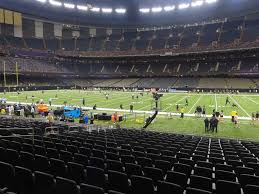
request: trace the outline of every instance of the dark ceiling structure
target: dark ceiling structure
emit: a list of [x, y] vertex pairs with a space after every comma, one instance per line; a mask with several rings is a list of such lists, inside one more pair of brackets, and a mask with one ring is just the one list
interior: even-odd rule
[[[111, 27], [117, 26], [120, 27], [141, 27], [160, 26], [171, 25], [188, 24], [214, 20], [215, 19], [222, 19], [228, 17], [237, 17], [253, 13], [259, 11], [259, 0], [216, 0], [212, 3], [209, 2], [215, 0], [22, 0], [0, 0], [0, 7], [21, 12], [29, 16], [37, 17], [59, 22], [80, 25], [89, 25]], [[81, 6], [81, 5], [85, 6], [87, 10], [79, 10], [77, 5]], [[202, 5], [194, 6], [197, 1], [201, 3], [202, 1]], [[121, 13], [116, 9], [125, 10], [125, 13]], [[179, 5], [188, 6], [182, 9], [181, 9]], [[99, 8], [99, 11], [94, 11], [94, 8]], [[55, 5], [55, 3], [60, 3], [62, 6]], [[145, 9], [142, 13], [139, 9]], [[72, 5], [76, 7], [67, 8]], [[68, 3], [68, 7], [64, 6]]]

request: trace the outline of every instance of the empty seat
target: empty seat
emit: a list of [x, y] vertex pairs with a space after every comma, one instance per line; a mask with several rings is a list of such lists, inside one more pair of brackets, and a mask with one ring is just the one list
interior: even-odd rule
[[46, 152], [47, 150], [47, 157], [50, 158], [54, 158], [59, 159], [59, 151], [57, 149], [51, 148], [47, 148]]
[[212, 178], [212, 170], [208, 168], [202, 167], [195, 167], [194, 170], [194, 175], [203, 176], [203, 177]]
[[145, 152], [137, 151], [132, 151], [132, 155], [135, 157], [146, 157], [146, 153]]
[[59, 153], [60, 155], [60, 159], [64, 161], [65, 163], [69, 162], [73, 162], [73, 154], [70, 152], [61, 150]]
[[90, 157], [89, 163], [92, 167], [93, 166], [104, 169], [104, 160], [101, 158], [94, 157]]
[[172, 164], [176, 163], [177, 162], [177, 158], [172, 156], [168, 156], [162, 155], [161, 158], [161, 160], [167, 161], [171, 163]]
[[209, 162], [211, 162], [215, 165], [216, 164], [224, 164], [225, 162], [225, 160], [223, 158], [211, 157], [209, 158]]
[[235, 173], [221, 170], [216, 170], [215, 173], [215, 179], [218, 180], [223, 180], [235, 182], [236, 180], [236, 175]]
[[61, 177], [57, 177], [56, 180], [56, 184], [55, 193], [60, 194], [78, 194], [78, 189], [75, 181]]
[[255, 185], [259, 186], [259, 176], [252, 175], [246, 174], [242, 174], [241, 176], [240, 174], [239, 181], [242, 186], [243, 187], [244, 187], [249, 184], [251, 185]]
[[115, 153], [110, 152], [106, 152], [106, 158], [110, 160], [114, 160], [119, 161], [119, 155]]
[[1, 162], [0, 163], [0, 187], [14, 188], [14, 181], [13, 181], [15, 176], [13, 167], [12, 165], [7, 163]]
[[110, 190], [109, 189], [108, 194], [124, 194], [124, 193], [112, 190]]
[[158, 154], [151, 153], [147, 153], [146, 157], [151, 159], [152, 161], [152, 162], [156, 160], [159, 160], [161, 156]]
[[230, 194], [228, 193], [235, 194], [241, 194], [240, 184], [236, 182], [226, 181], [222, 180], [218, 180], [216, 183], [216, 193], [219, 194]]
[[185, 164], [177, 163], [175, 164], [174, 165], [174, 171], [183, 173], [187, 175], [188, 177], [190, 174], [192, 169], [191, 166]]
[[216, 170], [220, 170], [232, 172], [233, 171], [233, 167], [231, 165], [221, 164], [216, 164], [215, 168]]
[[56, 145], [55, 143], [56, 147], [59, 151], [62, 150], [66, 150], [66, 146], [64, 144], [60, 143], [56, 143]]
[[155, 163], [155, 167], [161, 169], [162, 170], [164, 174], [168, 171], [172, 169], [172, 164], [170, 162], [162, 160], [156, 160]]
[[245, 167], [236, 167], [235, 171], [238, 176], [242, 175], [243, 174], [248, 174], [253, 175], [254, 173], [254, 169], [253, 168]]
[[144, 175], [149, 178], [151, 178], [154, 182], [156, 185], [157, 181], [161, 180], [159, 181], [163, 180], [163, 171], [161, 169], [150, 167], [144, 167], [143, 172], [144, 170]]
[[6, 162], [6, 149], [4, 147], [0, 147], [0, 161], [5, 162]]
[[227, 164], [233, 166], [234, 167], [243, 166], [243, 163], [241, 161], [237, 160], [229, 160], [228, 159]]
[[79, 153], [83, 155], [87, 155], [85, 156], [90, 157], [91, 155], [91, 149], [89, 148], [83, 147], [79, 147]]
[[210, 162], [202, 161], [198, 161], [197, 164], [197, 166], [202, 167], [204, 167], [212, 170], [213, 166], [214, 165]]
[[125, 170], [128, 176], [134, 175], [138, 175], [141, 176], [142, 174], [142, 169], [140, 165], [128, 163], [125, 163]]
[[25, 143], [23, 143], [22, 146], [22, 150], [25, 152], [32, 153], [33, 155], [34, 152], [33, 145]]
[[16, 150], [10, 149], [6, 149], [6, 162], [11, 164], [14, 165], [20, 165], [20, 159], [19, 154]]
[[85, 167], [81, 164], [70, 162], [69, 161], [67, 165], [68, 167], [68, 174], [69, 178], [77, 182], [78, 183], [79, 183], [83, 182], [85, 178], [84, 168]]
[[16, 166], [15, 169], [15, 189], [18, 193], [23, 194], [33, 194], [33, 188], [34, 184], [33, 177], [31, 170], [22, 167]]
[[85, 184], [81, 183], [80, 186], [80, 193], [83, 194], [104, 194], [104, 192], [103, 188], [102, 188], [92, 185]]
[[73, 145], [68, 145], [67, 147], [67, 151], [72, 153], [75, 154], [73, 153], [78, 153], [78, 149], [77, 146]]
[[200, 189], [188, 187], [186, 189], [186, 194], [212, 194], [212, 192], [208, 191], [207, 191]]
[[169, 182], [179, 185], [183, 188], [185, 188], [187, 184], [187, 178], [186, 174], [178, 172], [173, 171], [169, 171], [167, 172], [166, 181]]
[[131, 178], [132, 192], [135, 194], [154, 194], [154, 188], [152, 179], [140, 176], [132, 175]]
[[135, 157], [131, 155], [121, 155], [121, 161], [124, 163], [135, 163]]
[[47, 172], [47, 173], [50, 172], [50, 165], [47, 157], [39, 155], [36, 154], [34, 158], [35, 158], [34, 163], [34, 169], [38, 171]]
[[190, 187], [204, 190], [209, 191], [213, 190], [212, 189], [212, 179], [210, 178], [200, 176], [192, 175], [191, 174], [190, 181]]
[[152, 165], [152, 160], [149, 158], [143, 157], [139, 157], [135, 160], [137, 160], [137, 163], [143, 167], [147, 167], [145, 166], [151, 167]]
[[120, 155], [131, 155], [131, 150], [125, 149], [120, 149], [119, 151]]
[[52, 158], [50, 160], [51, 171], [54, 176], [57, 176], [66, 177], [67, 173], [67, 171], [66, 166], [64, 161]]
[[157, 191], [156, 194], [182, 194], [183, 192], [183, 188], [180, 186], [176, 184], [163, 181], [158, 181], [157, 187]]
[[244, 194], [258, 194], [259, 192], [259, 186], [255, 185], [253, 185], [249, 184], [245, 186], [244, 190]]
[[103, 150], [95, 149], [94, 150], [93, 148], [92, 153], [94, 157], [105, 159], [104, 158], [105, 155]]
[[35, 178], [35, 193], [38, 194], [48, 194], [52, 191], [54, 190], [55, 184], [53, 175], [42, 172], [36, 171], [34, 172]]
[[88, 164], [88, 157], [85, 155], [79, 154], [75, 153], [77, 154], [74, 154], [74, 162], [77, 163], [84, 165], [82, 166], [87, 166]]
[[113, 170], [116, 171], [123, 172], [123, 166], [121, 162], [120, 161], [112, 160], [108, 160], [106, 161], [107, 165], [107, 169], [109, 170]]
[[45, 156], [46, 155], [46, 151], [44, 147], [36, 145], [34, 147], [34, 154], [41, 155]]
[[105, 177], [104, 170], [93, 166], [87, 166], [86, 170], [87, 174], [87, 183], [93, 185], [98, 186], [103, 188], [105, 185]]
[[20, 154], [20, 166], [27, 168], [31, 170], [35, 169], [34, 168], [34, 158], [33, 154], [26, 152], [21, 151]]
[[192, 167], [194, 166], [194, 161], [189, 159], [184, 158], [180, 158], [178, 161], [180, 162], [178, 163], [186, 164]]
[[110, 170], [108, 171], [108, 175], [109, 189], [112, 190], [119, 191], [124, 193], [128, 193], [129, 189], [128, 179], [127, 174], [115, 171]]

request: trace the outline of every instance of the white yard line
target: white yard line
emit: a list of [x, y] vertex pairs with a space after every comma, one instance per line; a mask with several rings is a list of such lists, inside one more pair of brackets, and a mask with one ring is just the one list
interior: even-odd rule
[[242, 109], [243, 112], [249, 117], [251, 117], [249, 113], [238, 103], [235, 99], [228, 94], [229, 97], [234, 101], [236, 105], [238, 105], [239, 108]]
[[192, 110], [200, 100], [203, 95], [200, 95], [200, 96], [197, 100], [193, 105], [189, 111], [188, 114], [191, 113]]
[[[175, 102], [175, 104], [177, 104], [182, 101], [182, 100], [186, 98], [186, 96], [184, 96], [184, 97]], [[162, 110], [165, 111], [173, 106], [174, 105], [172, 105], [168, 106], [166, 109]]]
[[218, 106], [216, 92], [215, 95], [215, 110], [217, 111]]
[[252, 102], [258, 105], [259, 105], [259, 103], [251, 99], [246, 96], [244, 97], [246, 98]]
[[[171, 96], [164, 98], [165, 97], [161, 98], [163, 103], [164, 102], [166, 102], [164, 101], [177, 97], [175, 95], [171, 95]], [[140, 108], [137, 110], [142, 110], [146, 108], [147, 107], [152, 107], [150, 105], [146, 105], [146, 106]], [[165, 109], [163, 110], [165, 110], [172, 106], [173, 105], [170, 106]]]

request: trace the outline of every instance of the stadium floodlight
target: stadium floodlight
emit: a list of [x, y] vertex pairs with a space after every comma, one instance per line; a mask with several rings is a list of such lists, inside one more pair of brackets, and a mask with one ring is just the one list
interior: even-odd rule
[[64, 7], [70, 9], [74, 9], [75, 7], [75, 5], [70, 3], [64, 3]]
[[190, 4], [188, 3], [182, 3], [184, 4], [179, 4], [178, 7], [180, 9], [184, 9], [189, 8]]
[[60, 6], [58, 7], [62, 6], [62, 3], [58, 1], [54, 0], [49, 0], [49, 2], [50, 4], [56, 6]]
[[154, 7], [150, 10], [153, 12], [158, 13], [156, 12], [161, 12], [162, 11], [162, 7]]
[[138, 10], [142, 13], [149, 13], [150, 11], [150, 9], [148, 8], [141, 8]]
[[122, 8], [116, 8], [115, 11], [117, 13], [123, 14], [126, 13], [126, 9]]
[[202, 6], [204, 2], [202, 1], [204, 0], [197, 0], [199, 1], [195, 1], [191, 3], [192, 8], [193, 7], [197, 7]]
[[205, 0], [206, 3], [211, 4], [212, 3], [216, 3], [218, 1], [216, 0]]
[[46, 3], [47, 0], [35, 0], [41, 3]]
[[175, 6], [173, 5], [171, 6], [166, 6], [164, 7], [164, 11], [166, 11], [166, 12], [175, 10]]
[[77, 5], [77, 9], [79, 10], [86, 11], [88, 10], [88, 7], [84, 5]]
[[112, 8], [102, 8], [102, 12], [105, 13], [112, 13], [113, 9], [112, 11]]
[[98, 7], [92, 7], [91, 11], [96, 12], [100, 12], [100, 8]]

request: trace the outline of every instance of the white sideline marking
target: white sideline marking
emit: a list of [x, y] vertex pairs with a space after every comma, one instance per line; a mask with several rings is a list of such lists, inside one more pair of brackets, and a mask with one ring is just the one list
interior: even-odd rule
[[188, 113], [190, 113], [195, 106], [200, 100], [203, 95], [200, 95], [200, 96], [191, 108]]
[[251, 117], [245, 109], [233, 98], [228, 94], [229, 97], [234, 101], [237, 106], [238, 104], [238, 107], [242, 109], [242, 111], [250, 117]]
[[[130, 113], [130, 110], [120, 109], [102, 108], [98, 108], [95, 110], [108, 111], [117, 112], [126, 113]], [[180, 118], [180, 113], [164, 112], [160, 112], [157, 114], [162, 115], [167, 115], [171, 114], [173, 116], [179, 116]], [[148, 111], [134, 110], [134, 113], [139, 113], [152, 114], [155, 112], [153, 111]], [[196, 117], [196, 115], [195, 114], [191, 114], [187, 113], [183, 115], [187, 117]], [[239, 117], [239, 120], [251, 120], [251, 117]], [[82, 109], [87, 110], [92, 110], [92, 107], [81, 107]], [[8, 104], [15, 104], [18, 102], [11, 101], [7, 101]], [[33, 103], [29, 103], [19, 102], [23, 105], [30, 105]], [[52, 107], [62, 107], [65, 105], [52, 105]], [[231, 119], [231, 116], [224, 116], [224, 118]], [[207, 117], [211, 117], [211, 115], [206, 115]]]

